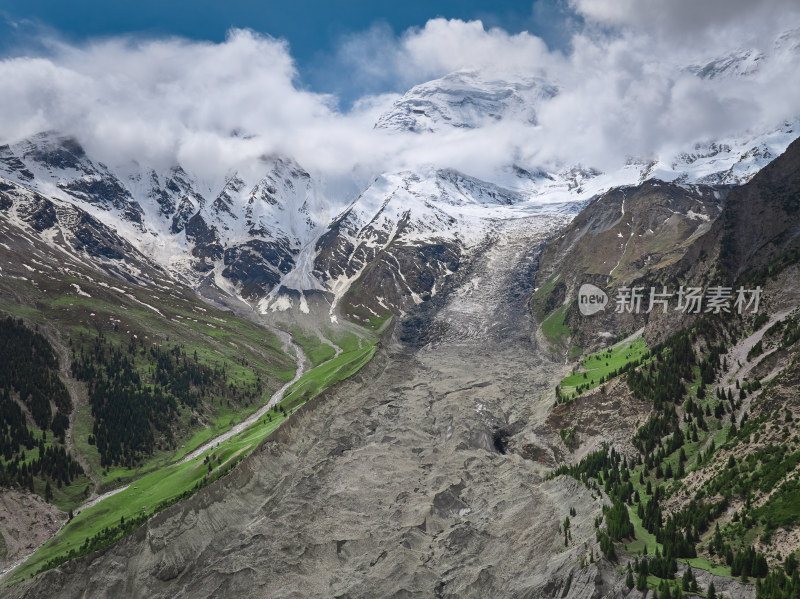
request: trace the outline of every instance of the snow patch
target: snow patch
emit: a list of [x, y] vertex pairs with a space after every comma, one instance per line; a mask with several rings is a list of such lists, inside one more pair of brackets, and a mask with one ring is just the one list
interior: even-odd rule
[[710, 221], [710, 217], [708, 215], [704, 214], [697, 213], [691, 210], [687, 212], [687, 216], [691, 219], [696, 220], [702, 220], [707, 222]]
[[78, 295], [86, 297], [91, 297], [88, 293], [84, 292], [78, 284], [72, 282], [71, 286], [75, 289], [78, 294]]

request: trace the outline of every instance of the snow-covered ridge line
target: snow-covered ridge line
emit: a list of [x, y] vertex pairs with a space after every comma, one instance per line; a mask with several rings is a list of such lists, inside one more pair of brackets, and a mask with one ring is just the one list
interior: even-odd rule
[[[677, 150], [671, 155], [631, 160], [616, 171], [602, 172], [588, 165], [570, 164], [545, 165], [510, 163], [478, 178], [440, 163], [377, 174], [365, 184], [362, 175], [335, 182], [314, 175], [287, 156], [267, 156], [213, 181], [178, 164], [158, 169], [135, 161], [109, 166], [102, 156], [89, 156], [75, 140], [46, 132], [12, 146], [0, 146], [0, 176], [61, 203], [83, 209], [178, 279], [198, 289], [209, 286], [263, 308], [281, 289], [328, 291], [338, 300], [387, 247], [457, 245], [463, 251], [481, 242], [496, 222], [550, 213], [574, 214], [587, 202], [610, 189], [657, 179], [688, 186], [700, 183], [737, 185], [746, 181], [787, 147], [800, 127], [799, 119], [764, 131], [754, 131]], [[538, 104], [558, 93], [558, 87], [538, 76], [502, 80], [471, 71], [461, 71], [411, 89], [374, 126], [435, 136], [447, 128], [478, 128], [505, 119], [534, 123]], [[728, 57], [733, 65], [757, 58], [747, 54]], [[744, 66], [724, 76], [746, 76]], [[398, 285], [404, 285], [403, 273], [397, 272]]]

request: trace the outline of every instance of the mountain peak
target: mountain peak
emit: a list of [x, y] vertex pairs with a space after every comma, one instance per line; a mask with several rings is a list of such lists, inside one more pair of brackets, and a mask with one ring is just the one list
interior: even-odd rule
[[478, 71], [463, 70], [451, 73], [441, 78], [418, 85], [412, 88], [378, 119], [375, 128], [417, 132], [434, 132], [447, 127], [472, 129], [511, 116], [532, 124], [536, 122], [535, 108], [539, 100], [557, 95], [557, 88], [538, 76], [517, 76], [501, 79], [487, 77]]

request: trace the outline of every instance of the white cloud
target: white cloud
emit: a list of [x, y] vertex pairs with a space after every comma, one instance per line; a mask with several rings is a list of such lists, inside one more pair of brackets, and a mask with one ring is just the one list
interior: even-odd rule
[[675, 39], [716, 31], [741, 32], [754, 31], [759, 34], [782, 26], [776, 16], [797, 16], [800, 9], [794, 0], [762, 0], [758, 2], [746, 0], [569, 0], [573, 8], [591, 22], [614, 26], [629, 26], [637, 30], [651, 35], [656, 32]]
[[527, 33], [511, 34], [499, 28], [486, 29], [480, 21], [466, 21], [438, 18], [429, 20], [423, 28], [413, 27], [397, 38], [386, 24], [377, 23], [367, 31], [345, 37], [338, 48], [336, 60], [339, 66], [352, 72], [360, 84], [368, 90], [376, 81], [385, 86], [402, 89], [464, 69], [486, 70], [497, 74], [525, 72], [529, 73], [542, 72], [547, 66], [552, 67], [562, 59], [559, 54], [550, 52], [541, 39]]
[[[80, 47], [57, 44], [50, 59], [10, 59], [0, 62], [0, 79], [8, 83], [0, 88], [0, 138], [14, 140], [48, 128], [78, 137], [91, 150], [121, 160], [133, 158], [146, 162], [172, 161], [178, 156], [199, 159], [203, 156], [224, 168], [252, 154], [292, 149], [286, 142], [300, 127], [335, 119], [328, 97], [299, 90], [295, 84], [296, 73], [285, 43], [241, 30], [232, 32], [223, 44], [198, 43], [177, 39], [141, 41], [116, 38]], [[235, 139], [232, 135], [259, 136], [261, 144], [245, 139]]]
[[557, 57], [550, 53], [542, 40], [527, 33], [512, 35], [498, 28], [486, 30], [480, 21], [465, 22], [464, 21], [439, 19], [430, 20], [421, 30], [411, 30], [405, 33], [401, 41], [402, 53], [402, 63], [410, 73], [418, 76], [421, 72], [425, 78], [432, 78], [463, 69], [489, 70], [496, 73], [538, 72], [553, 65]]
[[[800, 96], [795, 73], [800, 54], [789, 42], [779, 51], [773, 50], [777, 21], [784, 30], [800, 24], [796, 10], [777, 0], [769, 11], [737, 1], [694, 8], [703, 2], [623, 2], [624, 10], [610, 0], [574, 0], [573, 5], [586, 21], [566, 53], [550, 51], [540, 39], [527, 33], [512, 34], [477, 22], [437, 19], [397, 36], [381, 25], [344, 40], [338, 52], [339, 77], [373, 84], [375, 90], [384, 90], [399, 82], [401, 89], [464, 68], [479, 70], [491, 77], [538, 74], [558, 85], [559, 94], [538, 106], [538, 125], [503, 121], [475, 130], [450, 130], [431, 135], [400, 134], [373, 129], [374, 122], [399, 96], [388, 92], [359, 98], [345, 114], [336, 109], [335, 98], [303, 89], [286, 43], [247, 31], [233, 30], [225, 42], [216, 44], [174, 39], [112, 39], [81, 46], [51, 43], [48, 57], [0, 60], [0, 144], [50, 129], [74, 135], [91, 151], [110, 161], [134, 160], [162, 166], [177, 161], [197, 173], [223, 173], [268, 154], [289, 154], [310, 170], [334, 177], [357, 170], [363, 177], [426, 163], [458, 168], [486, 178], [511, 161], [530, 167], [561, 163], [614, 168], [630, 156], [647, 156], [744, 129], [775, 125], [799, 113]], [[689, 64], [729, 53], [744, 45], [765, 52], [770, 58], [752, 77], [701, 79], [684, 69]], [[740, 29], [749, 31], [746, 39], [733, 34]], [[688, 18], [676, 6], [686, 7]], [[775, 19], [779, 8], [785, 18]]]

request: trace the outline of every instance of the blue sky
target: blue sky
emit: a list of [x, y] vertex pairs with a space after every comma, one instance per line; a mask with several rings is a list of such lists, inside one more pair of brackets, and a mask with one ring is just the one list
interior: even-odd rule
[[148, 37], [179, 36], [195, 40], [223, 41], [231, 28], [246, 28], [287, 40], [301, 76], [302, 84], [315, 91], [336, 93], [347, 101], [364, 92], [399, 91], [382, 89], [388, 85], [385, 81], [377, 83], [373, 89], [352, 89], [360, 86], [346, 83], [349, 79], [346, 66], [337, 58], [337, 50], [346, 39], [374, 28], [383, 35], [400, 35], [409, 28], [424, 26], [429, 19], [440, 17], [482, 21], [486, 28], [500, 27], [511, 33], [527, 31], [540, 37], [551, 47], [562, 47], [567, 41], [565, 0], [441, 0], [434, 3], [423, 0], [338, 1], [324, 0], [289, 2], [242, 0], [141, 0], [137, 2], [114, 2], [95, 0], [0, 0], [0, 54], [7, 56], [35, 52], [37, 43], [43, 34], [78, 44], [94, 38], [121, 35], [140, 35]]

